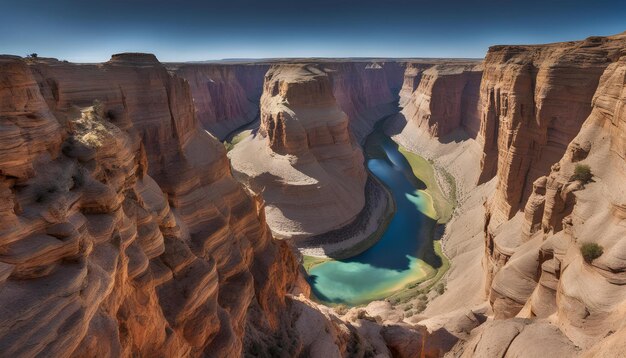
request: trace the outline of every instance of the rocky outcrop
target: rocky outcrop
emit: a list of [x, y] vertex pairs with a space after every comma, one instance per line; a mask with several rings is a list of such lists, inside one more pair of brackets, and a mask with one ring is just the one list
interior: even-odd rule
[[344, 226], [355, 218], [364, 206], [364, 189], [366, 177], [361, 149], [350, 134], [348, 127], [348, 117], [339, 107], [333, 95], [330, 78], [320, 67], [312, 65], [279, 65], [272, 68], [266, 76], [261, 103], [261, 124], [258, 132], [237, 145], [229, 154], [235, 175], [254, 192], [262, 194], [266, 204], [266, 218], [275, 236], [285, 238], [300, 238], [322, 233]]
[[[0, 193], [2, 200], [0, 208], [0, 345], [4, 354], [23, 356], [42, 354], [59, 356], [112, 355], [232, 356], [241, 354], [246, 325], [267, 333], [280, 330], [287, 292], [297, 281], [296, 262], [287, 246], [273, 241], [265, 223], [262, 200], [249, 197], [231, 176], [223, 146], [198, 126], [187, 82], [168, 73], [152, 54], [122, 54], [101, 65], [77, 65], [48, 60], [26, 62], [13, 56], [0, 58], [0, 153]], [[248, 311], [262, 311], [261, 319], [249, 320]]]
[[266, 64], [192, 64], [169, 64], [168, 68], [179, 76], [187, 80], [194, 100], [194, 106], [196, 110], [196, 116], [203, 127], [222, 141], [234, 130], [252, 122], [259, 116], [259, 99], [262, 92], [263, 78], [270, 66]]
[[[221, 140], [227, 139], [228, 134], [241, 127], [254, 121], [259, 116], [259, 103], [265, 74], [273, 64], [290, 64], [286, 61], [278, 60], [265, 62], [228, 64], [224, 63], [205, 64], [199, 63], [167, 64], [168, 69], [187, 80], [190, 85], [197, 116], [203, 127]], [[404, 64], [399, 62], [361, 62], [320, 60], [309, 64], [320, 66], [330, 75], [334, 95], [341, 109], [348, 114], [350, 121], [350, 129], [358, 141], [363, 141], [373, 128], [376, 121], [397, 111], [397, 94], [402, 82]]]
[[[496, 318], [521, 317], [539, 319], [550, 317], [568, 339], [579, 347], [599, 352], [611, 352], [602, 340], [623, 328], [623, 307], [626, 303], [626, 291], [623, 287], [626, 263], [618, 252], [623, 252], [624, 224], [626, 161], [624, 110], [626, 81], [626, 34], [606, 38], [592, 38], [578, 43], [556, 44], [532, 50], [555, 63], [544, 77], [538, 77], [537, 87], [546, 86], [544, 80], [559, 88], [586, 94], [592, 87], [594, 92], [589, 99], [589, 110], [582, 104], [579, 96], [571, 95], [565, 100], [559, 95], [553, 100], [549, 95], [553, 91], [544, 89], [538, 97], [543, 103], [532, 121], [518, 123], [512, 138], [507, 136], [510, 144], [523, 142], [522, 138], [540, 127], [543, 113], [552, 113], [552, 117], [574, 124], [545, 132], [543, 136], [533, 137], [532, 141], [554, 138], [544, 145], [530, 144], [536, 148], [535, 154], [524, 157], [529, 173], [542, 166], [550, 166], [541, 177], [522, 176], [524, 181], [533, 178], [532, 189], [522, 211], [507, 219], [516, 204], [507, 201], [512, 197], [505, 190], [507, 181], [519, 182], [519, 176], [511, 177], [518, 169], [517, 148], [509, 148], [510, 154], [499, 154], [507, 159], [498, 163], [497, 186], [494, 196], [488, 201], [485, 228], [486, 252], [484, 261], [488, 296]], [[599, 244], [603, 249], [603, 254], [595, 258], [583, 258], [581, 246], [586, 243]], [[579, 77], [597, 73], [599, 67], [603, 69], [595, 85]], [[584, 171], [586, 166], [591, 169], [592, 179], [588, 181], [574, 175], [576, 171]], [[541, 163], [551, 157], [546, 153], [560, 153], [561, 158], [551, 163]], [[579, 128], [571, 139], [563, 133], [573, 131], [572, 126]], [[511, 122], [500, 119], [500, 128], [510, 126]], [[526, 95], [521, 89], [515, 96], [516, 100]], [[578, 125], [580, 113], [586, 113], [586, 118]], [[521, 108], [522, 104], [511, 107], [510, 95], [508, 109]], [[499, 147], [506, 143], [498, 137]], [[525, 193], [518, 191], [519, 198], [523, 198]], [[568, 140], [564, 147], [559, 140]], [[556, 104], [568, 106], [559, 108]], [[579, 84], [586, 87], [577, 89]]]

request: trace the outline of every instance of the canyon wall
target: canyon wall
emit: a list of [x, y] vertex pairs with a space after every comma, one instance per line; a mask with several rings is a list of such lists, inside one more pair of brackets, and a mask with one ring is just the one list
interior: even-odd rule
[[219, 139], [224, 140], [230, 133], [243, 126], [254, 121], [259, 115], [259, 99], [262, 92], [263, 78], [270, 66], [262, 63], [256, 64], [195, 64], [169, 64], [167, 68], [188, 81], [196, 110], [196, 116], [203, 127]]
[[363, 143], [366, 137], [373, 129], [376, 122], [382, 118], [397, 112], [398, 91], [402, 83], [404, 64], [397, 62], [339, 62], [337, 63], [322, 63], [330, 74], [332, 81], [333, 93], [340, 107], [348, 115], [351, 130], [358, 142]]
[[[435, 322], [452, 309], [467, 307], [480, 307], [486, 297], [494, 319], [474, 330], [453, 349], [455, 355], [491, 354], [499, 351], [503, 355], [536, 354], [617, 356], [624, 347], [619, 341], [625, 338], [626, 291], [624, 287], [625, 187], [624, 113], [626, 34], [607, 37], [593, 37], [582, 41], [532, 46], [493, 46], [481, 67], [465, 68], [449, 64], [430, 67], [408, 66], [400, 96], [401, 111], [385, 129], [399, 143], [433, 160], [435, 166], [455, 176], [459, 206], [443, 237], [445, 251], [454, 263], [446, 278], [447, 292], [434, 300], [424, 312]], [[599, 244], [603, 251], [599, 257], [591, 258], [582, 256], [583, 244]], [[590, 167], [592, 181], [584, 180], [585, 164]], [[537, 351], [529, 350], [528, 342], [539, 341]], [[481, 285], [486, 289], [481, 295], [474, 290]], [[453, 83], [442, 80], [452, 73]], [[460, 295], [466, 298], [462, 304], [457, 301]], [[445, 85], [438, 89], [438, 81]]]
[[[168, 69], [189, 82], [196, 110], [196, 115], [204, 128], [221, 140], [227, 139], [228, 134], [245, 125], [252, 122], [258, 117], [263, 84], [265, 74], [272, 65], [289, 64], [288, 60], [273, 60], [273, 61], [249, 63], [223, 63], [205, 64], [199, 63], [167, 64]], [[397, 94], [401, 86], [405, 64], [401, 62], [363, 62], [323, 60], [314, 61], [304, 59], [302, 63], [321, 66], [330, 76], [332, 83], [332, 91], [341, 109], [348, 115], [351, 131], [360, 143], [371, 131], [376, 121], [397, 111]]]
[[[401, 110], [387, 121], [385, 131], [397, 142], [407, 148], [431, 160], [438, 170], [452, 175], [457, 179], [456, 188], [459, 199], [475, 188], [480, 172], [478, 161], [480, 157], [480, 144], [475, 140], [480, 126], [479, 103], [479, 91], [482, 74], [482, 65], [480, 61], [464, 60], [414, 62], [407, 64], [402, 87], [399, 93]], [[446, 183], [440, 179], [440, 184], [445, 187]]]
[[[552, 50], [552, 58], [562, 51], [570, 58], [578, 58], [581, 71], [574, 71], [568, 66], [562, 66], [573, 75], [553, 76], [555, 82], [567, 85], [566, 79], [573, 76], [574, 81], [567, 88], [575, 90], [578, 83], [586, 83], [578, 77], [586, 75], [595, 81], [595, 70], [587, 70], [588, 62], [579, 59], [590, 59], [600, 63], [597, 57], [604, 55], [603, 69], [589, 101], [589, 111], [582, 105], [570, 104], [567, 109], [552, 113], [566, 116], [562, 119], [571, 124], [560, 130], [568, 133], [578, 127], [577, 133], [563, 149], [553, 138], [545, 150], [555, 151], [558, 146], [561, 156], [541, 177], [535, 179], [523, 211], [498, 227], [489, 221], [497, 216], [498, 204], [506, 196], [501, 194], [504, 185], [499, 185], [494, 196], [489, 203], [485, 228], [486, 246], [485, 264], [489, 298], [496, 318], [516, 317], [543, 318], [552, 316], [562, 332], [579, 347], [590, 348], [602, 338], [617, 332], [624, 336], [623, 316], [626, 305], [626, 292], [624, 288], [626, 265], [623, 256], [626, 233], [624, 208], [626, 204], [625, 186], [626, 168], [625, 125], [624, 110], [626, 82], [626, 35], [618, 35], [610, 38], [591, 38], [578, 43], [548, 46], [543, 51]], [[598, 258], [583, 257], [582, 245], [590, 243], [601, 245], [603, 252]], [[593, 178], [589, 181], [575, 172], [584, 172], [583, 165], [587, 165]], [[588, 114], [582, 123], [578, 124], [580, 112], [568, 113], [570, 106]], [[545, 164], [531, 162], [528, 167], [535, 168]], [[498, 162], [498, 174], [508, 168], [508, 163], [501, 169]], [[509, 176], [498, 177], [505, 184]], [[569, 96], [573, 101], [578, 102], [577, 96]], [[537, 87], [546, 85], [538, 81]], [[534, 121], [530, 128], [537, 128]], [[516, 203], [507, 203], [511, 208]]]
[[1, 192], [0, 251], [0, 346], [6, 355], [105, 356], [156, 355], [187, 356], [238, 356], [243, 348], [244, 331], [253, 326], [261, 332], [280, 332], [280, 316], [285, 314], [285, 297], [298, 278], [296, 262], [286, 245], [274, 241], [265, 222], [262, 200], [250, 197], [231, 176], [223, 145], [201, 130], [195, 116], [188, 83], [171, 74], [150, 54], [123, 54], [99, 65], [76, 65], [50, 60], [26, 60], [5, 56], [0, 59], [0, 126], [0, 184]]
[[481, 66], [476, 64], [440, 64], [425, 68], [421, 66], [411, 66], [406, 70], [403, 87], [400, 93], [402, 109], [395, 121], [404, 121], [402, 131], [407, 131], [411, 136], [415, 131], [427, 132], [430, 137], [438, 138], [447, 136], [459, 128], [466, 131], [469, 137], [475, 137], [479, 126], [478, 106], [479, 90], [482, 75]]
[[262, 195], [266, 203], [266, 217], [274, 235], [283, 238], [301, 238], [323, 233], [343, 226], [352, 221], [364, 206], [364, 191], [366, 176], [361, 149], [349, 132], [347, 116], [340, 108], [333, 95], [330, 77], [320, 66], [305, 64], [301, 65], [275, 65], [266, 75], [263, 94], [261, 100], [261, 123], [258, 131], [237, 145], [229, 154], [235, 175], [253, 191]]
[[521, 209], [532, 190], [532, 185], [535, 180], [549, 171], [550, 167], [562, 157], [568, 145], [577, 134], [591, 110], [591, 102], [600, 77], [608, 65], [619, 57], [621, 41], [607, 38], [590, 38], [584, 41], [535, 46], [497, 46], [490, 48], [484, 62], [484, 74], [480, 89], [482, 118], [478, 139], [483, 146], [481, 165], [481, 180], [487, 180], [496, 175], [498, 179], [498, 187], [490, 205], [490, 224], [492, 228], [511, 218]]
[[[447, 278], [449, 290], [429, 306], [425, 313], [435, 316], [455, 307], [454, 298], [460, 295], [471, 297], [466, 304], [479, 306], [480, 302], [465, 282], [484, 283], [486, 297], [495, 320], [481, 325], [453, 349], [454, 354], [466, 356], [499, 352], [503, 355], [534, 354], [615, 356], [622, 348], [626, 330], [623, 322], [626, 293], [624, 282], [625, 195], [624, 96], [626, 85], [625, 58], [626, 34], [607, 37], [593, 37], [583, 41], [533, 46], [496, 46], [491, 48], [485, 60], [480, 86], [477, 113], [479, 121], [463, 128], [465, 133], [478, 133], [474, 137], [452, 144], [450, 151], [454, 152], [472, 142], [480, 148], [477, 181], [470, 185], [469, 195], [462, 201], [444, 236], [446, 251], [453, 260], [453, 268]], [[441, 135], [434, 146], [445, 147], [452, 134], [441, 131], [456, 116], [444, 115], [434, 125], [427, 122], [428, 113], [422, 111], [413, 128], [405, 132], [395, 130], [397, 140], [409, 144], [417, 138], [428, 141]], [[432, 104], [435, 90], [420, 92], [427, 69], [412, 94], [407, 89], [402, 95], [405, 114], [414, 99], [418, 105], [414, 113], [420, 113], [420, 108]], [[481, 237], [485, 241], [482, 266], [459, 250], [477, 245]], [[434, 150], [423, 153], [434, 153], [435, 164], [447, 168], [458, 164], [458, 158]], [[416, 86], [413, 78], [420, 77], [420, 70], [408, 69], [404, 86]], [[603, 252], [593, 257], [582, 247], [586, 244], [598, 244]], [[481, 234], [477, 233], [476, 217], [482, 212], [485, 218]], [[537, 351], [529, 350], [527, 342], [542, 340]], [[482, 209], [469, 207], [479, 203], [480, 196], [485, 205]], [[462, 106], [462, 98], [447, 108]], [[585, 178], [586, 168], [590, 168], [592, 179]], [[477, 271], [483, 274], [482, 280], [476, 277]], [[466, 233], [459, 235], [460, 226]]]

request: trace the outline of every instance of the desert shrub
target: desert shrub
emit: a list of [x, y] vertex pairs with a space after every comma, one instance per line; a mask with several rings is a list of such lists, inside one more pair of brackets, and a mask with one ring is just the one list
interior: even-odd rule
[[31, 53], [26, 56], [29, 58], [38, 58], [38, 54], [36, 53]]
[[408, 311], [414, 307], [412, 306], [414, 305], [410, 304], [406, 306], [405, 305], [404, 310], [405, 312]]
[[439, 283], [436, 287], [435, 289], [438, 294], [443, 294], [445, 290], [445, 287], [443, 283]]
[[591, 262], [599, 257], [603, 254], [603, 250], [602, 246], [601, 246], [596, 243], [584, 243], [580, 248], [581, 253], [584, 259], [587, 263], [591, 263]]
[[403, 315], [407, 318], [412, 317], [415, 313], [416, 312], [412, 311], [412, 310], [407, 312]]
[[571, 177], [570, 180], [578, 180], [582, 182], [584, 184], [589, 183], [592, 179], [593, 175], [591, 172], [590, 166], [589, 165], [581, 164], [577, 164], [575, 167], [574, 173]]

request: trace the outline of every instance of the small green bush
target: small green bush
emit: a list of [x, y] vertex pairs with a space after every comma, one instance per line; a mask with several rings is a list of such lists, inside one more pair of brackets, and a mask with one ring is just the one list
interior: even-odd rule
[[578, 180], [585, 184], [589, 183], [592, 179], [593, 175], [591, 172], [590, 166], [585, 164], [577, 164], [575, 167], [574, 173], [571, 177], [570, 180]]
[[591, 262], [599, 257], [603, 254], [603, 247], [595, 243], [584, 243], [580, 248], [581, 253], [584, 259], [587, 263], [591, 263]]

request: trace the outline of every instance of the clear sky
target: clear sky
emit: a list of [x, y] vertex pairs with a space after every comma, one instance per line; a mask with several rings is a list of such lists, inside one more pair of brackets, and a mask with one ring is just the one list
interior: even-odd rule
[[593, 35], [608, 35], [626, 31], [626, 0], [598, 0], [588, 1], [570, 0], [482, 1], [466, 0], [357, 0], [203, 0], [0, 0], [0, 53], [24, 56], [32, 51], [44, 56], [79, 62], [99, 62], [108, 60], [112, 52], [152, 52], [162, 61], [182, 61], [232, 58], [309, 57], [483, 57], [489, 45], [500, 44], [541, 43], [581, 39]]

